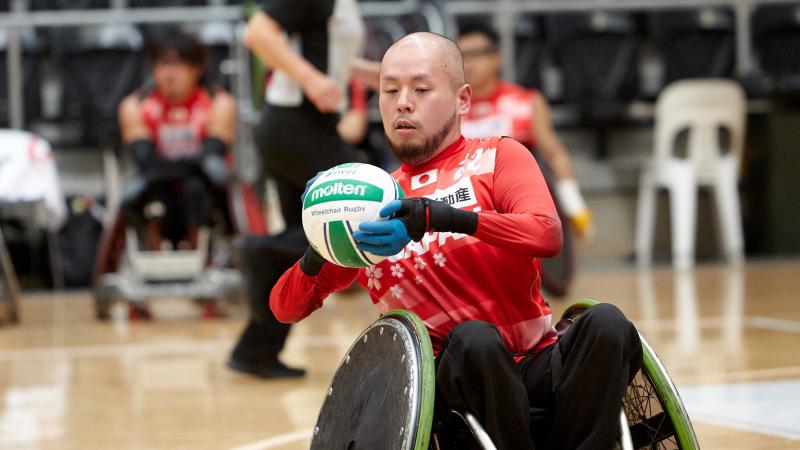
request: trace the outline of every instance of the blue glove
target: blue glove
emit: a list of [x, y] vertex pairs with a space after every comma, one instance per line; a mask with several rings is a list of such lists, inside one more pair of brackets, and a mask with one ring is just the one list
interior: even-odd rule
[[[411, 240], [408, 231], [404, 222], [397, 218], [393, 218], [388, 220], [374, 221], [361, 223], [358, 230], [353, 233], [353, 237], [356, 242], [359, 249], [380, 256], [393, 256], [400, 252]], [[401, 202], [398, 200], [393, 200], [383, 207], [379, 213], [381, 217], [390, 217], [401, 208]]]
[[324, 171], [318, 171], [316, 175], [307, 182], [306, 185], [305, 189], [301, 196], [301, 203], [305, 201], [304, 200], [307, 194], [310, 187], [314, 182]]

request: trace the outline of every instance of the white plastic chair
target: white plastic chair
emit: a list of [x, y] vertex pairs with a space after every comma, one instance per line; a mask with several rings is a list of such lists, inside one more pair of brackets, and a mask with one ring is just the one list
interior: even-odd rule
[[[739, 165], [742, 158], [746, 108], [743, 90], [734, 81], [719, 79], [680, 80], [666, 87], [657, 100], [655, 118], [655, 149], [653, 158], [645, 165], [640, 178], [635, 244], [638, 265], [649, 265], [652, 258], [652, 246], [656, 213], [657, 188], [666, 187], [670, 197], [673, 266], [683, 269], [693, 267], [694, 259], [697, 193], [698, 186], [710, 186], [713, 190], [717, 208], [722, 249], [730, 262], [736, 264], [743, 260], [743, 235], [737, 186]], [[683, 130], [688, 130], [687, 154], [685, 158], [677, 157], [673, 151], [676, 136]], [[729, 149], [721, 148], [719, 128], [725, 128], [730, 134]]]
[[46, 230], [47, 240], [54, 288], [58, 290], [63, 288], [63, 281], [58, 240], [58, 232], [67, 217], [66, 203], [61, 188], [57, 169], [50, 144], [38, 136], [25, 131], [12, 129], [0, 129], [0, 216], [20, 219], [27, 225], [40, 227]]

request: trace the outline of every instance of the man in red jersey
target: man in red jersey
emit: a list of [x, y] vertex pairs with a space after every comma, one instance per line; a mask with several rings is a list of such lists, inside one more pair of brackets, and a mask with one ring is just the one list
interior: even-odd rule
[[149, 50], [154, 86], [151, 90], [137, 91], [122, 100], [118, 110], [123, 142], [132, 156], [137, 168], [137, 178], [128, 186], [123, 211], [127, 222], [142, 225], [145, 221], [143, 207], [157, 201], [166, 206], [168, 217], [163, 221], [165, 237], [177, 244], [188, 237], [190, 242], [195, 238], [198, 227], [211, 224], [213, 207], [225, 207], [225, 186], [231, 175], [224, 158], [234, 137], [236, 118], [236, 105], [231, 95], [219, 88], [212, 97], [200, 83], [205, 69], [206, 49], [193, 37], [177, 32], [168, 32], [150, 44]]
[[465, 22], [461, 27], [457, 42], [462, 52], [465, 68], [466, 80], [473, 88], [472, 105], [469, 112], [462, 118], [462, 134], [467, 137], [510, 136], [541, 156], [553, 171], [556, 179], [554, 188], [573, 229], [582, 237], [592, 233], [592, 216], [580, 192], [567, 151], [555, 132], [550, 115], [550, 107], [544, 96], [537, 90], [529, 90], [515, 84], [499, 79], [502, 60], [498, 48], [498, 35], [494, 30], [481, 22]]
[[[470, 411], [479, 419], [499, 449], [567, 448], [610, 449], [616, 437], [624, 389], [641, 365], [642, 351], [637, 331], [616, 307], [605, 303], [589, 309], [560, 339], [553, 328], [551, 310], [539, 292], [539, 258], [555, 254], [561, 245], [561, 225], [535, 159], [525, 147], [511, 138], [465, 139], [460, 132], [460, 118], [470, 110], [471, 86], [465, 83], [461, 55], [455, 42], [434, 33], [414, 33], [399, 40], [386, 53], [381, 65], [379, 106], [389, 144], [403, 164], [393, 175], [409, 198], [390, 202], [380, 213], [386, 220], [364, 223], [352, 235], [361, 250], [391, 257], [363, 270], [330, 265], [311, 249], [287, 272], [272, 290], [270, 306], [280, 321], [296, 322], [314, 312], [331, 292], [347, 287], [357, 278], [381, 313], [400, 307], [417, 313], [429, 330], [437, 359], [437, 402]], [[529, 424], [530, 407], [553, 410], [552, 422]]]
[[[126, 224], [145, 230], [146, 242], [149, 250], [159, 250], [163, 239], [178, 247], [195, 247], [199, 227], [212, 225], [213, 211], [217, 209], [225, 211], [227, 207], [226, 186], [233, 176], [224, 159], [234, 138], [236, 122], [236, 105], [232, 96], [220, 88], [211, 95], [201, 83], [206, 63], [206, 49], [196, 38], [170, 29], [148, 45], [148, 56], [152, 66], [153, 86], [130, 94], [119, 104], [118, 115], [123, 143], [136, 165], [136, 176], [124, 187], [121, 212]], [[150, 311], [143, 304], [132, 304], [130, 313], [133, 317], [150, 318]], [[208, 301], [205, 314], [218, 315], [215, 304]]]

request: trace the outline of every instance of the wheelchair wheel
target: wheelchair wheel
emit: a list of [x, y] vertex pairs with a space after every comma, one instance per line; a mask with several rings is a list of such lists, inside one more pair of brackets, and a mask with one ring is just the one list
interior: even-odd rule
[[675, 386], [660, 360], [645, 339], [640, 334], [643, 350], [643, 367], [628, 387], [623, 400], [623, 409], [628, 422], [633, 448], [668, 450], [676, 449], [689, 450], [699, 449], [699, 445], [686, 410]]
[[118, 271], [125, 247], [124, 229], [124, 225], [120, 212], [116, 211], [109, 225], [103, 233], [101, 237], [95, 262], [94, 277], [94, 286], [93, 290], [95, 302], [95, 317], [99, 320], [106, 320], [110, 319], [110, 309], [112, 301], [111, 297], [102, 283], [104, 275]]
[[[629, 385], [624, 396], [620, 424], [622, 438], [618, 449], [693, 450], [700, 449], [687, 413], [675, 386], [663, 365], [645, 339], [640, 334], [643, 350], [643, 366]], [[485, 442], [479, 435], [483, 428], [476, 422], [471, 424], [466, 416], [453, 411], [443, 419], [442, 431], [437, 433], [437, 439], [431, 444], [433, 450], [494, 449], [492, 442]], [[566, 331], [584, 311], [599, 302], [586, 299], [575, 302], [562, 315], [562, 319], [555, 325], [559, 335]]]
[[[681, 450], [692, 450], [700, 448], [686, 410], [670, 376], [652, 348], [640, 333], [643, 350], [643, 366], [628, 386], [623, 401], [623, 409], [627, 422], [629, 433], [631, 446], [636, 449]], [[587, 299], [578, 301], [567, 308], [557, 326], [557, 330], [574, 322], [584, 311], [599, 302]]]
[[311, 449], [385, 449], [422, 450], [428, 448], [432, 423], [435, 379], [433, 351], [426, 328], [417, 316], [408, 311], [392, 311], [379, 319], [362, 332], [342, 360], [328, 389], [313, 432]]
[[[575, 270], [575, 252], [572, 232], [568, 227], [564, 227], [562, 245], [561, 249], [557, 255], [551, 258], [545, 258], [541, 259], [542, 273], [542, 287], [551, 294], [557, 297], [564, 297], [567, 293], [572, 282]], [[566, 223], [566, 217], [561, 217], [562, 223]]]
[[560, 203], [554, 183], [555, 177], [551, 170], [541, 158], [537, 159], [549, 190], [553, 198], [559, 218], [562, 224], [563, 234], [562, 246], [558, 254], [550, 258], [541, 258], [542, 287], [549, 293], [557, 297], [564, 297], [570, 288], [576, 268], [574, 237], [572, 230], [568, 225], [569, 219], [564, 213]]

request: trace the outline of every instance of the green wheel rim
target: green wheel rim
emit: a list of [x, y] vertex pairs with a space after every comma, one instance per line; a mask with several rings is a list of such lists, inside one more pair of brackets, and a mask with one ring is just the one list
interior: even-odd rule
[[[642, 370], [652, 383], [658, 394], [659, 399], [672, 422], [680, 450], [694, 450], [699, 449], [696, 437], [687, 413], [677, 390], [668, 373], [649, 344], [640, 334], [643, 351], [643, 365]], [[392, 317], [410, 324], [414, 327], [419, 343], [421, 367], [419, 415], [417, 421], [418, 425], [414, 443], [414, 450], [423, 450], [428, 448], [432, 424], [435, 388], [435, 367], [432, 347], [429, 335], [423, 322], [413, 312], [402, 310], [396, 310], [388, 313], [382, 317]], [[571, 305], [565, 312], [563, 317], [579, 314], [600, 302], [589, 299], [582, 299]]]
[[643, 352], [643, 365], [642, 369], [650, 379], [657, 392], [661, 402], [672, 422], [680, 450], [692, 450], [699, 449], [696, 436], [687, 413], [680, 396], [670, 376], [652, 348], [640, 333]]
[[[640, 332], [640, 338], [643, 351], [643, 365], [641, 371], [650, 380], [658, 395], [658, 399], [673, 425], [675, 432], [675, 437], [681, 450], [694, 450], [699, 449], [698, 442], [686, 410], [678, 392], [670, 376], [652, 348]], [[589, 308], [601, 302], [590, 299], [581, 299], [570, 305], [561, 317], [568, 318], [577, 316]]]
[[566, 309], [562, 315], [561, 319], [567, 318], [571, 316], [578, 315], [587, 309], [591, 307], [600, 303], [600, 302], [590, 299], [581, 299], [576, 301]]
[[414, 442], [414, 450], [428, 450], [433, 418], [435, 390], [435, 365], [431, 341], [426, 327], [419, 317], [411, 311], [403, 310], [394, 310], [385, 314], [382, 318], [391, 317], [403, 321], [412, 325], [416, 331], [420, 352], [421, 369], [420, 386], [419, 413], [417, 421], [418, 425]]

